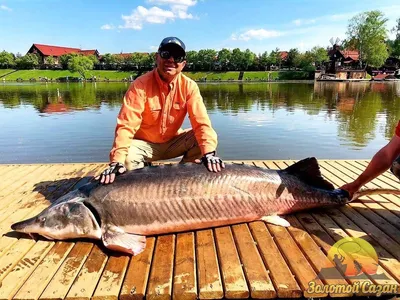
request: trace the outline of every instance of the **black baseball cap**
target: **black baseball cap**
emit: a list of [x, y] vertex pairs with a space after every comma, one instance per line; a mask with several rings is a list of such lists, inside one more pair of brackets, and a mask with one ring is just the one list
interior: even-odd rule
[[167, 37], [163, 39], [160, 44], [158, 50], [159, 51], [162, 49], [170, 47], [177, 47], [181, 50], [183, 51], [184, 55], [186, 54], [185, 49], [185, 45], [183, 42], [183, 41], [176, 37]]

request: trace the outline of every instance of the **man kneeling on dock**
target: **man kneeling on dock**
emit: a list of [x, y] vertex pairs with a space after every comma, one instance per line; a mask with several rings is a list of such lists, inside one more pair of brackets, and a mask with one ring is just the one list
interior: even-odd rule
[[[203, 163], [211, 172], [220, 172], [225, 166], [221, 159], [216, 156], [217, 140], [217, 135], [212, 126], [197, 84], [181, 73], [186, 63], [185, 45], [181, 40], [175, 37], [168, 37], [162, 40], [156, 55], [157, 68], [139, 77], [132, 83], [125, 95], [121, 109], [118, 116], [114, 142], [110, 155], [110, 166], [96, 179], [105, 184], [112, 183], [116, 176], [126, 171], [141, 168], [148, 162], [175, 158], [183, 155], [181, 162], [192, 162]], [[180, 129], [188, 112], [192, 129], [186, 130]]]
[[365, 170], [356, 180], [341, 187], [341, 189], [347, 190], [351, 196], [361, 188], [362, 186], [371, 181], [390, 168], [391, 172], [398, 178], [400, 179], [400, 121], [399, 121], [395, 131], [395, 133], [391, 141], [376, 153]]

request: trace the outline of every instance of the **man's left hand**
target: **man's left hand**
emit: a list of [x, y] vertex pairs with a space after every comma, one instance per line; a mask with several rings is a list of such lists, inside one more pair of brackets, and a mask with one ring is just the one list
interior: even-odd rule
[[219, 157], [215, 156], [215, 152], [211, 152], [206, 154], [200, 159], [202, 160], [197, 160], [198, 163], [203, 163], [207, 168], [210, 172], [219, 172], [226, 167], [224, 163]]

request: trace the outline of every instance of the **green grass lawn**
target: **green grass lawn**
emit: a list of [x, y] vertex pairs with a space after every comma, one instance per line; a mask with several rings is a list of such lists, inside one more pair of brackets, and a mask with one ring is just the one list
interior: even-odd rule
[[268, 73], [270, 73], [270, 80], [274, 79], [277, 77], [277, 73], [279, 72], [269, 71], [245, 71], [243, 77], [243, 79], [244, 81], [249, 80], [247, 81], [254, 80], [267, 80], [268, 78]]
[[231, 71], [229, 72], [214, 72], [210, 73], [207, 77], [207, 81], [211, 81], [210, 80], [214, 81], [225, 80], [223, 81], [230, 80], [238, 80], [239, 74], [241, 72], [237, 71]]
[[0, 69], [0, 77], [2, 77], [2, 76], [11, 72], [15, 70], [12, 69]]
[[[8, 76], [6, 76], [6, 80], [16, 80], [17, 78], [21, 78], [24, 80], [28, 80], [32, 78], [38, 80], [42, 77], [46, 77], [54, 80], [61, 77], [80, 77], [79, 73], [73, 73], [67, 70], [20, 70], [13, 73]], [[110, 80], [115, 80], [120, 81], [127, 77], [128, 79], [131, 74], [135, 78], [138, 72], [129, 72], [111, 71], [97, 70], [87, 71], [86, 77], [89, 78], [95, 75], [97, 80], [104, 80], [106, 77]]]
[[200, 80], [207, 77], [207, 75], [211, 72], [183, 72], [183, 74], [184, 74], [190, 78], [194, 80]]

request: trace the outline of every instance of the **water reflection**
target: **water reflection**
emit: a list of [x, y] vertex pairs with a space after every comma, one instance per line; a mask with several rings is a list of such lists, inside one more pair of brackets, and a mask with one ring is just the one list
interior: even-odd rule
[[[368, 158], [393, 135], [393, 131], [400, 117], [400, 84], [393, 82], [337, 83], [320, 82], [316, 83], [286, 83], [200, 84], [201, 93], [214, 125], [220, 137], [220, 148], [229, 159], [249, 159], [288, 158], [299, 158], [313, 154], [325, 157], [357, 157], [350, 151], [366, 149], [362, 154], [364, 158]], [[95, 127], [94, 122], [107, 122], [106, 132], [98, 133], [98, 139], [108, 142], [102, 146], [104, 153], [94, 161], [107, 160], [107, 155], [112, 141], [115, 118], [129, 83], [73, 83], [67, 84], [0, 84], [0, 114], [13, 114], [17, 116], [32, 107], [39, 117], [59, 116], [51, 122], [51, 126], [61, 126], [62, 120], [69, 123], [63, 126]], [[0, 142], [10, 139], [17, 130], [8, 123], [8, 132], [0, 132]], [[46, 132], [33, 126], [35, 132], [29, 131], [30, 136], [39, 135], [43, 139]], [[82, 113], [82, 120], [70, 119], [66, 115]], [[100, 116], [96, 118], [86, 116], [85, 112], [97, 112]], [[77, 138], [87, 138], [79, 131], [73, 131]], [[60, 127], [60, 133], [68, 135], [71, 131]], [[342, 151], [340, 155], [330, 148], [341, 147]], [[25, 117], [34, 123], [32, 114]], [[257, 146], [270, 152], [257, 150]], [[238, 139], [243, 145], [237, 145]], [[29, 134], [21, 131], [20, 135]], [[191, 125], [186, 121], [186, 127]], [[87, 161], [82, 156], [81, 161]], [[235, 152], [231, 151], [234, 146]]]

